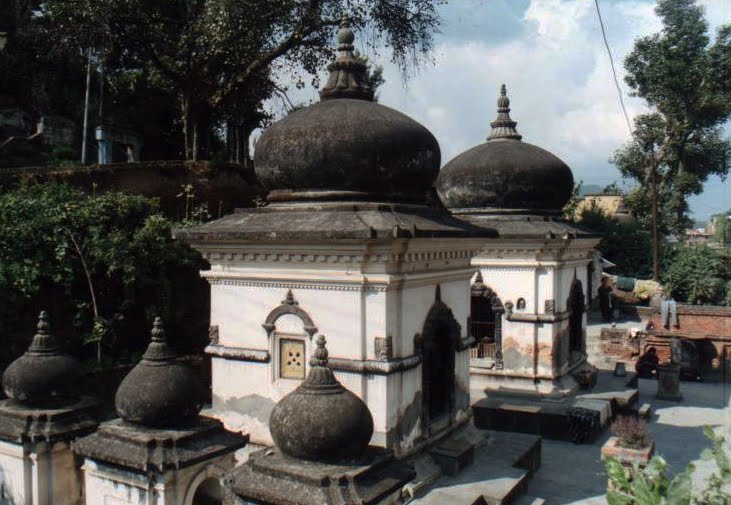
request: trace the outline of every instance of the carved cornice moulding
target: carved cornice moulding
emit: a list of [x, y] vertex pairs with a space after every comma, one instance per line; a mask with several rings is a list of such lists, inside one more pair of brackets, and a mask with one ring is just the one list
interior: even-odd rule
[[444, 271], [420, 272], [409, 274], [379, 274], [372, 276], [359, 274], [350, 276], [339, 274], [331, 274], [331, 279], [324, 278], [322, 273], [313, 273], [311, 277], [306, 278], [300, 274], [298, 279], [293, 279], [291, 275], [280, 279], [273, 278], [272, 271], [260, 274], [245, 272], [237, 272], [214, 270], [203, 271], [199, 274], [212, 285], [242, 286], [293, 289], [306, 289], [336, 291], [377, 292], [383, 292], [391, 290], [432, 285], [451, 282], [467, 281], [474, 273], [474, 269], [467, 267]]
[[307, 252], [297, 251], [263, 251], [259, 252], [235, 250], [202, 248], [201, 252], [204, 258], [212, 264], [221, 263], [288, 263], [323, 264], [396, 263], [403, 264], [422, 263], [438, 261], [461, 260], [468, 261], [474, 256], [478, 248], [463, 248], [456, 249], [446, 249], [418, 250], [402, 252], [384, 251], [358, 251], [348, 252], [332, 250]]
[[204, 350], [205, 353], [213, 357], [231, 360], [264, 363], [268, 363], [272, 360], [268, 350], [253, 349], [237, 347], [230, 347], [218, 344], [209, 344]]

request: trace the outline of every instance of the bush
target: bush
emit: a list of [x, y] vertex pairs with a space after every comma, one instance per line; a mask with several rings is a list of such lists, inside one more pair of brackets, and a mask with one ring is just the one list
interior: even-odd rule
[[114, 192], [93, 198], [67, 185], [46, 184], [23, 187], [0, 194], [0, 338], [6, 339], [1, 361], [7, 362], [26, 350], [29, 338], [35, 326], [34, 319], [40, 309], [48, 310], [52, 317], [54, 332], [75, 354], [94, 356], [103, 348], [107, 361], [121, 355], [139, 352], [147, 343], [152, 320], [158, 314], [165, 320], [168, 333], [183, 350], [198, 350], [207, 336], [208, 316], [207, 288], [197, 273], [205, 265], [199, 254], [172, 238], [173, 223], [161, 215], [156, 200]]
[[640, 449], [650, 446], [652, 438], [647, 429], [646, 422], [642, 419], [635, 416], [625, 416], [619, 415], [611, 427], [612, 434], [618, 437], [618, 445], [625, 448]]
[[667, 463], [661, 456], [654, 456], [644, 469], [624, 467], [619, 461], [613, 458], [608, 458], [605, 463], [605, 467], [610, 485], [607, 495], [608, 505], [728, 505], [731, 494], [731, 462], [728, 457], [731, 452], [730, 439], [717, 433], [708, 425], [704, 429], [705, 436], [710, 439], [712, 446], [701, 453], [701, 459], [714, 462], [715, 468], [707, 479], [698, 478], [693, 464], [688, 464], [686, 468], [671, 479], [667, 475]]
[[713, 249], [706, 246], [695, 246], [677, 245], [667, 251], [664, 260], [662, 280], [664, 284], [669, 286], [675, 299], [681, 302], [692, 304], [722, 304], [724, 298], [725, 266], [722, 256]]
[[578, 221], [580, 225], [602, 236], [598, 248], [602, 256], [616, 265], [615, 270], [619, 275], [640, 278], [649, 278], [652, 273], [652, 248], [651, 235], [637, 224], [623, 223], [612, 217], [608, 216], [598, 208], [589, 208], [582, 211]]

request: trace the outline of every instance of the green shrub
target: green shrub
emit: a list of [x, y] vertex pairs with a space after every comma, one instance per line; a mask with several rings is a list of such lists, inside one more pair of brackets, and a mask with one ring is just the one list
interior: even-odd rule
[[0, 194], [0, 338], [11, 339], [3, 345], [5, 353], [0, 360], [6, 362], [25, 350], [27, 339], [34, 329], [34, 320], [40, 308], [51, 312], [54, 333], [76, 353], [95, 358], [101, 350], [110, 358], [141, 351], [149, 339], [150, 325], [156, 314], [165, 320], [169, 335], [185, 350], [199, 349], [207, 336], [208, 316], [207, 289], [197, 273], [205, 265], [199, 254], [172, 238], [173, 223], [160, 214], [156, 200], [120, 193], [108, 193], [94, 198], [66, 185], [46, 184], [23, 187]]

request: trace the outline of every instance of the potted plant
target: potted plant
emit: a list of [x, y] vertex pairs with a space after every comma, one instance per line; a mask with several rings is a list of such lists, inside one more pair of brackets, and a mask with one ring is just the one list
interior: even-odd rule
[[[605, 461], [611, 458], [620, 463], [627, 470], [627, 479], [632, 480], [632, 474], [645, 468], [654, 454], [655, 444], [647, 429], [646, 421], [636, 416], [631, 415], [627, 416], [618, 416], [612, 425], [611, 429], [613, 436], [601, 447], [601, 460]], [[610, 480], [609, 486], [610, 490], [612, 485]]]

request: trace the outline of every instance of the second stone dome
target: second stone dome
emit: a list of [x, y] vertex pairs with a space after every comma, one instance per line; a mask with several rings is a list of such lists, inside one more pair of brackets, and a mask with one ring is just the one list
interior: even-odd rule
[[498, 102], [498, 118], [491, 124], [492, 130], [486, 142], [470, 149], [454, 158], [441, 169], [436, 184], [438, 194], [445, 206], [455, 213], [483, 212], [488, 213], [559, 213], [571, 197], [574, 181], [571, 169], [560, 159], [545, 149], [521, 141], [522, 137], [515, 129], [516, 123], [509, 116], [510, 107], [505, 87], [503, 84]]
[[373, 101], [373, 91], [367, 84], [365, 64], [353, 54], [353, 33], [345, 21], [338, 34], [338, 57], [329, 67], [330, 74], [328, 82], [320, 92], [321, 102], [293, 112], [266, 130], [257, 142], [254, 159], [257, 178], [269, 192], [269, 201], [355, 200], [407, 202], [423, 203], [439, 171], [440, 151], [437, 140], [424, 126], [402, 113]]

